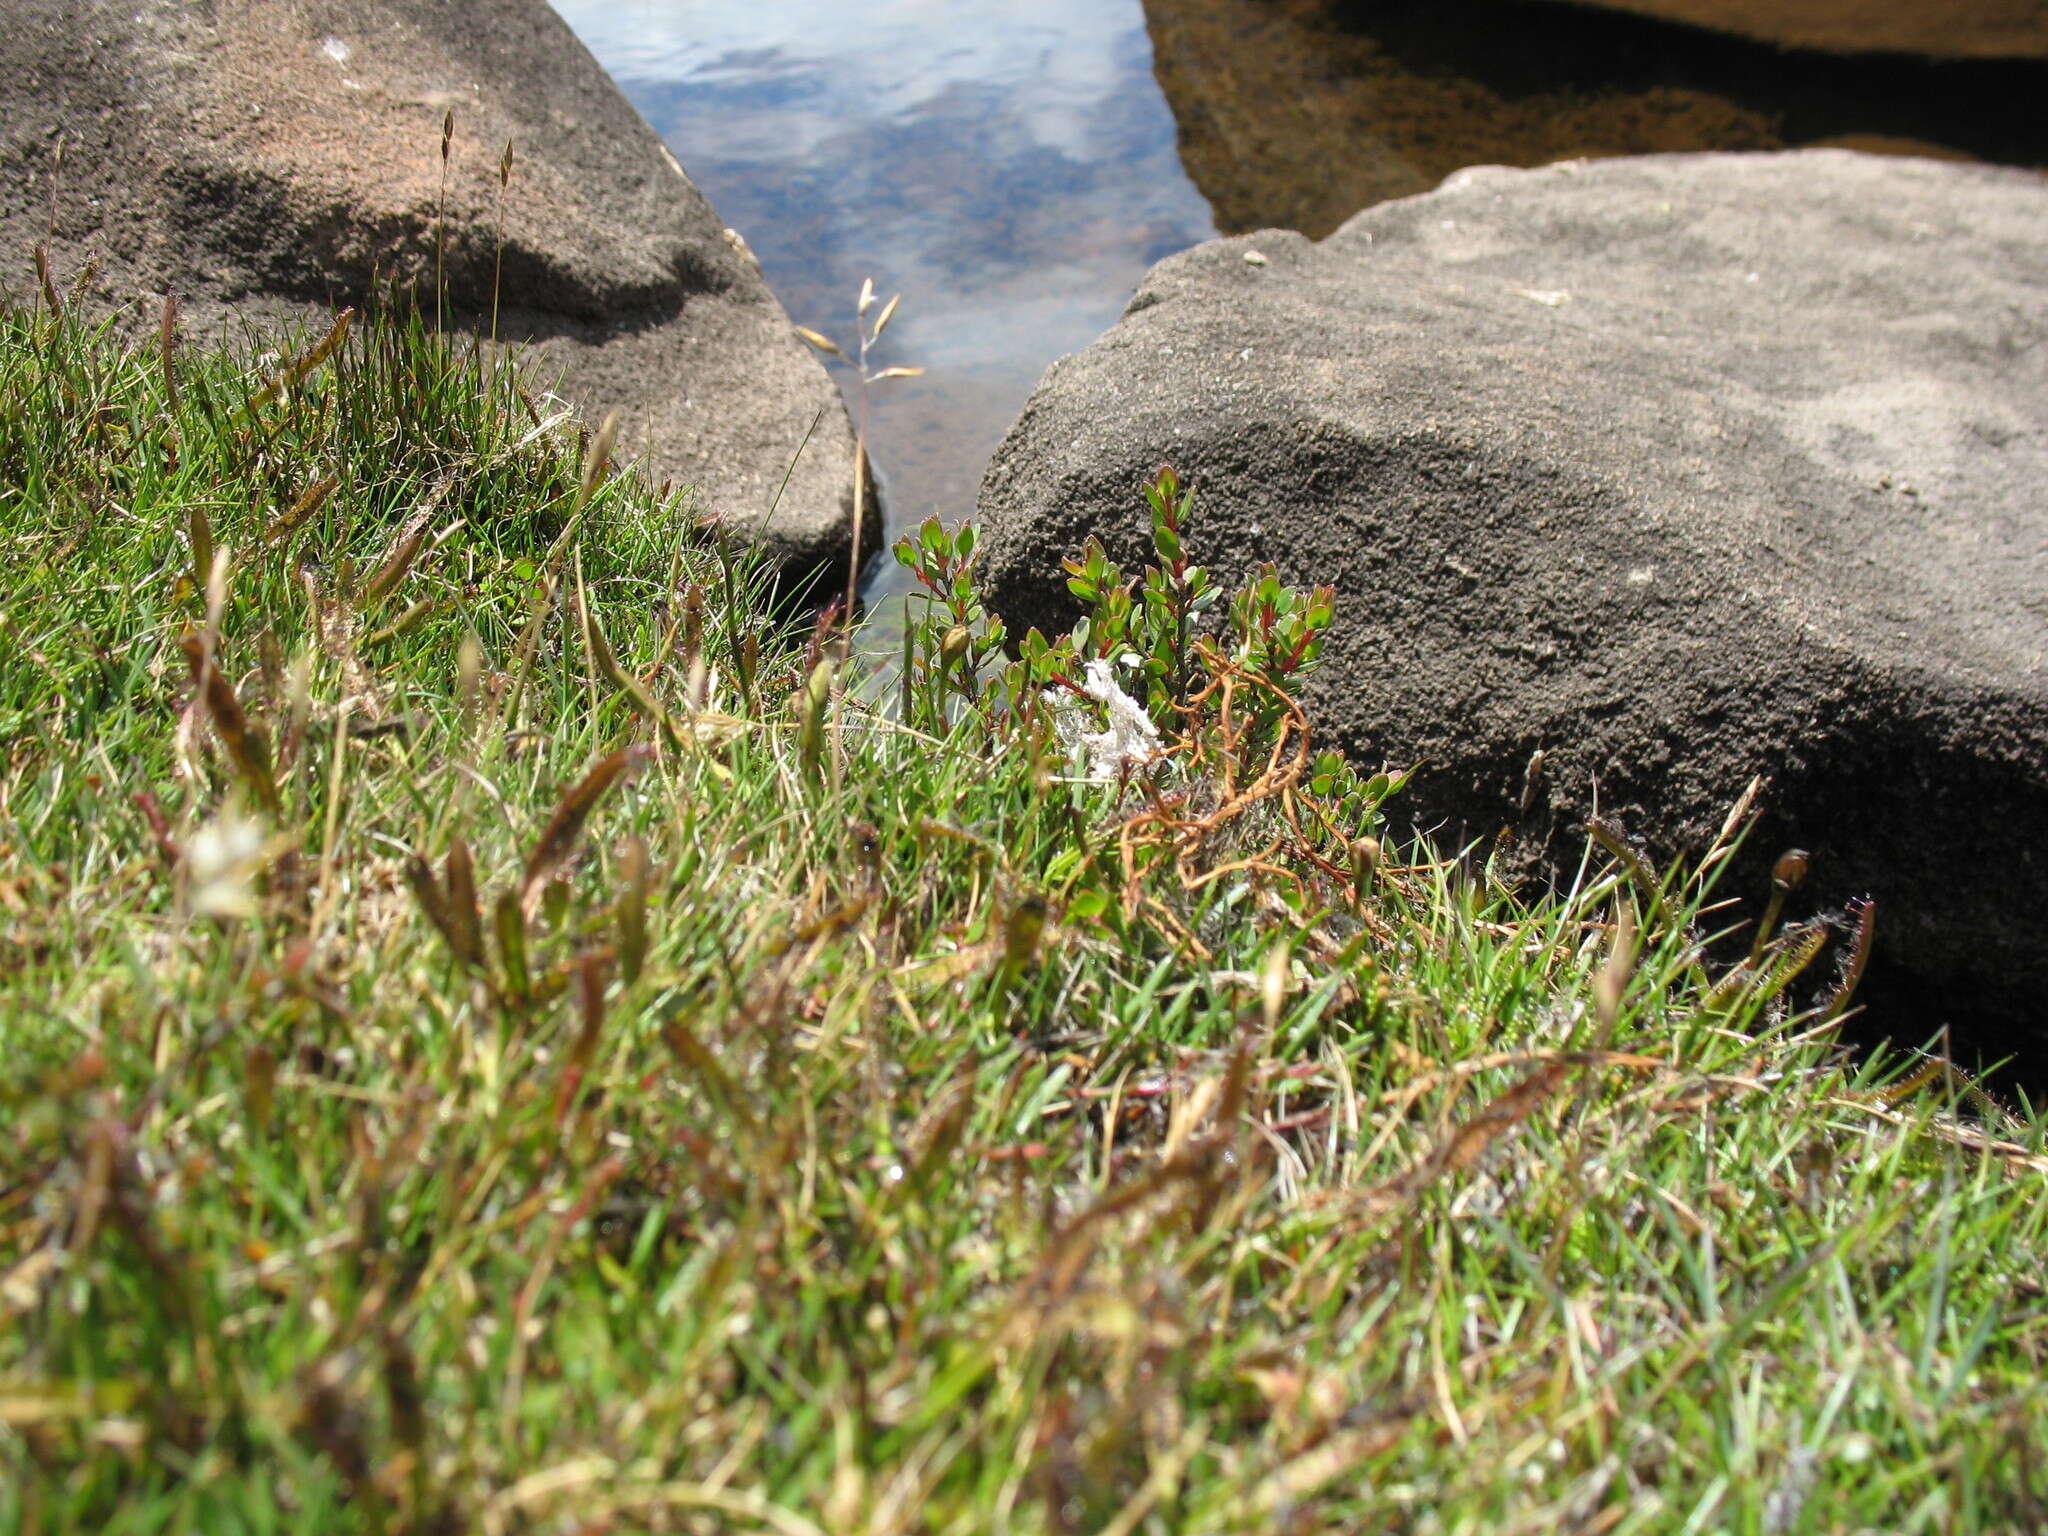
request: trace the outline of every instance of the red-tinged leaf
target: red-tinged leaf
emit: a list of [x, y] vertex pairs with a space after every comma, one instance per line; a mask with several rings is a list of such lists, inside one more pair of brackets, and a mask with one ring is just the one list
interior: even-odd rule
[[209, 655], [199, 636], [188, 631], [181, 642], [216, 732], [242, 777], [266, 811], [276, 818], [280, 811], [280, 802], [270, 763], [266, 737], [250, 723], [234, 689]]
[[39, 241], [33, 248], [34, 262], [43, 298], [51, 313], [53, 319], [62, 319], [63, 307], [55, 286], [47, 248]]
[[756, 1124], [732, 1079], [718, 1060], [679, 1018], [671, 1018], [662, 1025], [663, 1039], [683, 1067], [697, 1078], [712, 1101], [732, 1119], [749, 1142], [757, 1140]]
[[1471, 1169], [1501, 1136], [1523, 1124], [1551, 1095], [1574, 1068], [1569, 1060], [1549, 1062], [1498, 1096], [1456, 1130], [1429, 1159], [1433, 1171], [1465, 1171]]
[[516, 893], [508, 891], [500, 895], [495, 905], [494, 922], [505, 986], [514, 998], [523, 1000], [531, 993], [526, 954], [524, 921]]
[[563, 1125], [596, 1053], [605, 1013], [605, 992], [608, 966], [604, 955], [592, 954], [579, 959], [577, 970], [581, 1023], [577, 1037], [570, 1050], [558, 1088], [554, 1110], [554, 1123], [558, 1129]]
[[975, 1071], [971, 1064], [961, 1070], [939, 1094], [921, 1117], [912, 1139], [918, 1146], [903, 1186], [907, 1191], [924, 1192], [935, 1172], [949, 1164], [964, 1135], [974, 1104]]
[[482, 930], [482, 918], [475, 880], [473, 860], [465, 840], [458, 833], [452, 839], [444, 865], [444, 882], [451, 928], [456, 936], [450, 944], [464, 960], [480, 968], [486, 963]]
[[1824, 1008], [1822, 1018], [1830, 1020], [1839, 1018], [1847, 1009], [1870, 958], [1876, 914], [1876, 903], [1867, 897], [1851, 901], [1850, 906], [1856, 925], [1849, 955], [1839, 983]]
[[178, 300], [174, 294], [166, 294], [160, 315], [159, 330], [159, 350], [166, 391], [173, 415], [180, 410], [180, 394], [175, 365], [176, 328], [178, 311]]
[[188, 510], [188, 534], [192, 555], [193, 581], [195, 588], [203, 591], [206, 587], [214, 562], [215, 544], [210, 521], [201, 502], [194, 500]]
[[530, 920], [537, 907], [544, 884], [567, 859], [577, 843], [592, 811], [617, 780], [630, 768], [651, 755], [651, 748], [640, 745], [620, 750], [604, 758], [561, 798], [527, 861], [518, 892], [523, 914]]
[[431, 867], [424, 858], [414, 854], [407, 859], [405, 869], [406, 878], [421, 909], [449, 947], [459, 958], [464, 958], [461, 941], [451, 916], [446, 894]]
[[366, 611], [375, 606], [401, 582], [416, 560], [424, 544], [429, 527], [452, 482], [444, 480], [434, 487], [393, 536], [384, 559], [365, 587], [356, 605], [359, 611]]
[[644, 965], [647, 948], [647, 903], [650, 875], [650, 861], [645, 844], [637, 836], [626, 840], [620, 856], [620, 872], [623, 885], [616, 906], [617, 946], [623, 978], [629, 986], [637, 981]]
[[182, 849], [173, 834], [154, 796], [146, 791], [133, 795], [133, 801], [148, 823], [159, 857], [167, 871], [174, 869], [182, 857]]

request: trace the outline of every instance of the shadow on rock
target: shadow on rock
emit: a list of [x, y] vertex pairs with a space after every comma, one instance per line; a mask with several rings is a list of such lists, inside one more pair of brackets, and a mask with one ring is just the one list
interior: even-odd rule
[[742, 239], [725, 227], [667, 149], [543, 0], [338, 0], [316, 5], [29, 0], [0, 14], [0, 279], [27, 282], [32, 246], [46, 245], [60, 272], [95, 271], [95, 298], [115, 304], [174, 292], [194, 323], [323, 321], [318, 312], [402, 285], [457, 323], [534, 347], [537, 371], [591, 417], [621, 411], [621, 442], [655, 478], [693, 488], [699, 508], [761, 543], [789, 580], [845, 569], [851, 552], [854, 438], [837, 390], [796, 337]]

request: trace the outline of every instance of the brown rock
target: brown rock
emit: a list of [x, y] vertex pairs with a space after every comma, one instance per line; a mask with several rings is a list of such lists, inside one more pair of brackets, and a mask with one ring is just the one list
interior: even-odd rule
[[2048, 5], [2039, 0], [1928, 0], [1905, 4], [1897, 0], [1566, 0], [1574, 5], [1587, 3], [1752, 38], [1782, 47], [1853, 53], [1895, 52], [1942, 58], [2048, 58]]
[[1538, 165], [1564, 159], [1688, 151], [1775, 149], [1855, 140], [1859, 147], [2036, 165], [2048, 164], [2048, 119], [2031, 104], [2048, 93], [2048, 71], [2033, 63], [1947, 64], [1802, 54], [1593, 7], [1528, 5], [1517, 0], [1448, 0], [1413, 6], [1334, 0], [1144, 0], [1157, 73], [1178, 122], [1182, 160], [1227, 234], [1263, 227], [1294, 228], [1320, 239], [1361, 207], [1428, 191], [1456, 170], [1476, 164]]

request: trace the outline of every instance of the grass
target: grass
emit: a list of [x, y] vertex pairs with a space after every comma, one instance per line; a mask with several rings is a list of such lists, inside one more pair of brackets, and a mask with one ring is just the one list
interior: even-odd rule
[[[1965, 1098], [1941, 1068], [1851, 1060], [1819, 1013], [1787, 1012], [1783, 982], [1813, 941], [1770, 934], [1754, 969], [1721, 975], [1704, 960], [1720, 857], [1657, 877], [1626, 851], [1592, 850], [1571, 890], [1527, 900], [1422, 849], [1379, 851], [1381, 779], [1339, 804], [1289, 767], [1287, 705], [1270, 689], [1267, 737], [1191, 712], [1157, 784], [1078, 782], [1032, 706], [986, 712], [945, 689], [973, 642], [948, 630], [900, 719], [871, 711], [834, 671], [832, 643], [771, 619], [757, 570], [523, 384], [402, 319], [219, 352], [125, 341], [45, 302], [0, 311], [0, 923], [0, 1529], [37, 1532], [1954, 1531], [2039, 1529], [2048, 1518], [2044, 1137], [2040, 1119]], [[1261, 680], [1209, 655], [1242, 698]]]

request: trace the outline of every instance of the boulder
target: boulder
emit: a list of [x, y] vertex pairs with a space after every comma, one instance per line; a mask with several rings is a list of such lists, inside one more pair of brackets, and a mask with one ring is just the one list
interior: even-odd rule
[[1156, 74], [1177, 120], [1181, 158], [1225, 234], [1279, 225], [1322, 238], [1358, 210], [1384, 200], [1429, 191], [1455, 170], [1475, 164], [1539, 165], [1575, 157], [1840, 146], [2038, 166], [2048, 162], [2048, 120], [2032, 105], [2048, 87], [2039, 62], [1835, 56], [1794, 51], [1594, 6], [1532, 5], [1520, 0], [1449, 0], [1433, 5], [1370, 5], [1340, 0], [1144, 0]]
[[235, 317], [320, 321], [319, 310], [367, 301], [376, 282], [411, 281], [432, 308], [438, 272], [445, 306], [460, 325], [488, 334], [495, 299], [500, 337], [535, 344], [537, 370], [589, 416], [620, 410], [623, 442], [654, 477], [694, 487], [700, 506], [766, 547], [788, 576], [845, 568], [851, 545], [854, 439], [839, 393], [794, 333], [751, 256], [545, 0], [26, 0], [0, 13], [0, 279], [18, 290], [31, 282], [30, 247], [46, 243], [60, 275], [94, 264], [99, 297], [119, 301], [176, 293], [193, 322], [215, 328]]
[[[1336, 584], [1340, 611], [1326, 662], [1305, 687], [1319, 729], [1367, 765], [1425, 763], [1405, 797], [1407, 814], [1454, 846], [1518, 825], [1523, 862], [1572, 861], [1595, 807], [1665, 857], [1705, 846], [1754, 774], [1769, 777], [1768, 814], [1731, 889], [1762, 888], [1756, 863], [1793, 844], [1814, 852], [1808, 896], [1877, 899], [1878, 973], [1931, 990], [1957, 1025], [2040, 1019], [2048, 974], [2048, 544], [2048, 182], [2027, 172], [1827, 150], [1755, 155], [1685, 155], [1460, 172], [1434, 192], [1369, 209], [1320, 244], [1277, 230], [1209, 243], [1155, 266], [1111, 333], [1051, 369], [989, 468], [980, 497], [987, 581], [1013, 626], [1065, 623], [1071, 604], [1052, 556], [1097, 533], [1128, 564], [1143, 552], [1142, 479], [1166, 460], [1197, 488], [1194, 554], [1230, 579], [1269, 559], [1293, 582]], [[1523, 814], [1524, 774], [1545, 753], [1533, 805]], [[1940, 1019], [1909, 1017], [1898, 1028], [1923, 1039]]]
[[2037, 0], [1941, 0], [1937, 3], [1899, 4], [1897, 0], [1567, 0], [1574, 5], [1587, 3], [1756, 39], [1780, 47], [1854, 53], [1908, 53], [1940, 58], [2048, 58], [2048, 6]]

